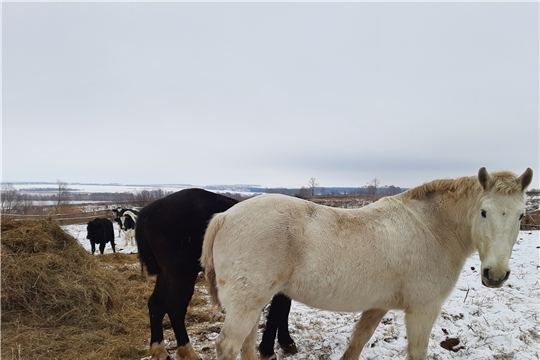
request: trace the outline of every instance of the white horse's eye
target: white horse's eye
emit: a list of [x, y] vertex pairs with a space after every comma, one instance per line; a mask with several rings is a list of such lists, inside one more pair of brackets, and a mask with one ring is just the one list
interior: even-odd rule
[[482, 217], [486, 218], [487, 216], [487, 212], [486, 211], [482, 209], [481, 212]]
[[524, 214], [522, 213], [519, 218], [520, 222], [524, 216]]

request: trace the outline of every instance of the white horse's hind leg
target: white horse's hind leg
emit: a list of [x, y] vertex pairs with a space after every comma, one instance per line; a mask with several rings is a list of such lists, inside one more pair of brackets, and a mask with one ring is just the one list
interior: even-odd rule
[[256, 348], [257, 333], [258, 327], [258, 320], [253, 327], [251, 332], [245, 340], [241, 350], [241, 356], [242, 360], [258, 360]]
[[222, 329], [216, 341], [217, 360], [236, 360], [237, 356], [241, 349], [243, 350], [242, 356], [242, 360], [257, 360], [255, 341], [256, 332], [261, 310], [250, 310], [238, 311], [237, 309], [226, 307], [226, 318]]
[[341, 359], [342, 360], [358, 360], [358, 359], [363, 348], [370, 339], [381, 320], [387, 312], [387, 310], [379, 309], [371, 309], [363, 312], [361, 317], [356, 326], [347, 349]]
[[407, 360], [425, 360], [427, 356], [427, 349], [432, 328], [440, 312], [441, 306], [430, 307], [419, 309], [414, 309], [406, 311], [405, 318], [408, 342], [407, 353]]

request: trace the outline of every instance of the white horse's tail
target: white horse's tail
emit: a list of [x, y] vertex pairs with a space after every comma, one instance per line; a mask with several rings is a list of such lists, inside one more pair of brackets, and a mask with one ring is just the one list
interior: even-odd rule
[[226, 218], [226, 213], [220, 213], [215, 215], [214, 215], [206, 230], [202, 249], [201, 264], [205, 270], [205, 276], [208, 282], [210, 296], [213, 304], [219, 307], [220, 303], [218, 296], [216, 280], [216, 275], [214, 265], [213, 250], [215, 237], [222, 226]]

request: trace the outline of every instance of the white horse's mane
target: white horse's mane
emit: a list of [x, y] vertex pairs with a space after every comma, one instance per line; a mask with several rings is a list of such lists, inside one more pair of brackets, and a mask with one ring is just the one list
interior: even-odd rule
[[[481, 188], [477, 175], [468, 177], [462, 177], [454, 179], [441, 179], [432, 181], [411, 189], [399, 195], [404, 200], [420, 200], [425, 199], [435, 194], [443, 194], [451, 195], [456, 198], [460, 198], [464, 196], [469, 196], [472, 194], [477, 194]], [[515, 174], [509, 171], [491, 172], [487, 191], [499, 192], [507, 195], [522, 192], [522, 187]]]

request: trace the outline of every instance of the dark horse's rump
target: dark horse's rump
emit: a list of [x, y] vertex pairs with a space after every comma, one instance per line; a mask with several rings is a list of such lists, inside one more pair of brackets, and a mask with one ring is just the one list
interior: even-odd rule
[[[151, 344], [163, 342], [162, 322], [166, 312], [169, 316], [179, 348], [190, 345], [184, 322], [187, 307], [192, 297], [197, 276], [202, 269], [199, 262], [205, 230], [210, 219], [216, 213], [223, 212], [237, 203], [234, 199], [200, 189], [187, 189], [175, 193], [154, 202], [141, 210], [138, 217], [136, 229], [136, 240], [141, 264], [146, 267], [149, 275], [157, 275], [155, 288], [148, 302], [151, 330]], [[265, 357], [269, 357], [275, 353], [273, 349], [276, 331], [279, 327], [279, 342], [283, 347], [292, 346], [289, 350], [294, 351], [294, 343], [288, 334], [287, 323], [291, 300], [283, 295], [277, 295], [272, 303], [267, 326], [260, 348], [261, 354]]]

